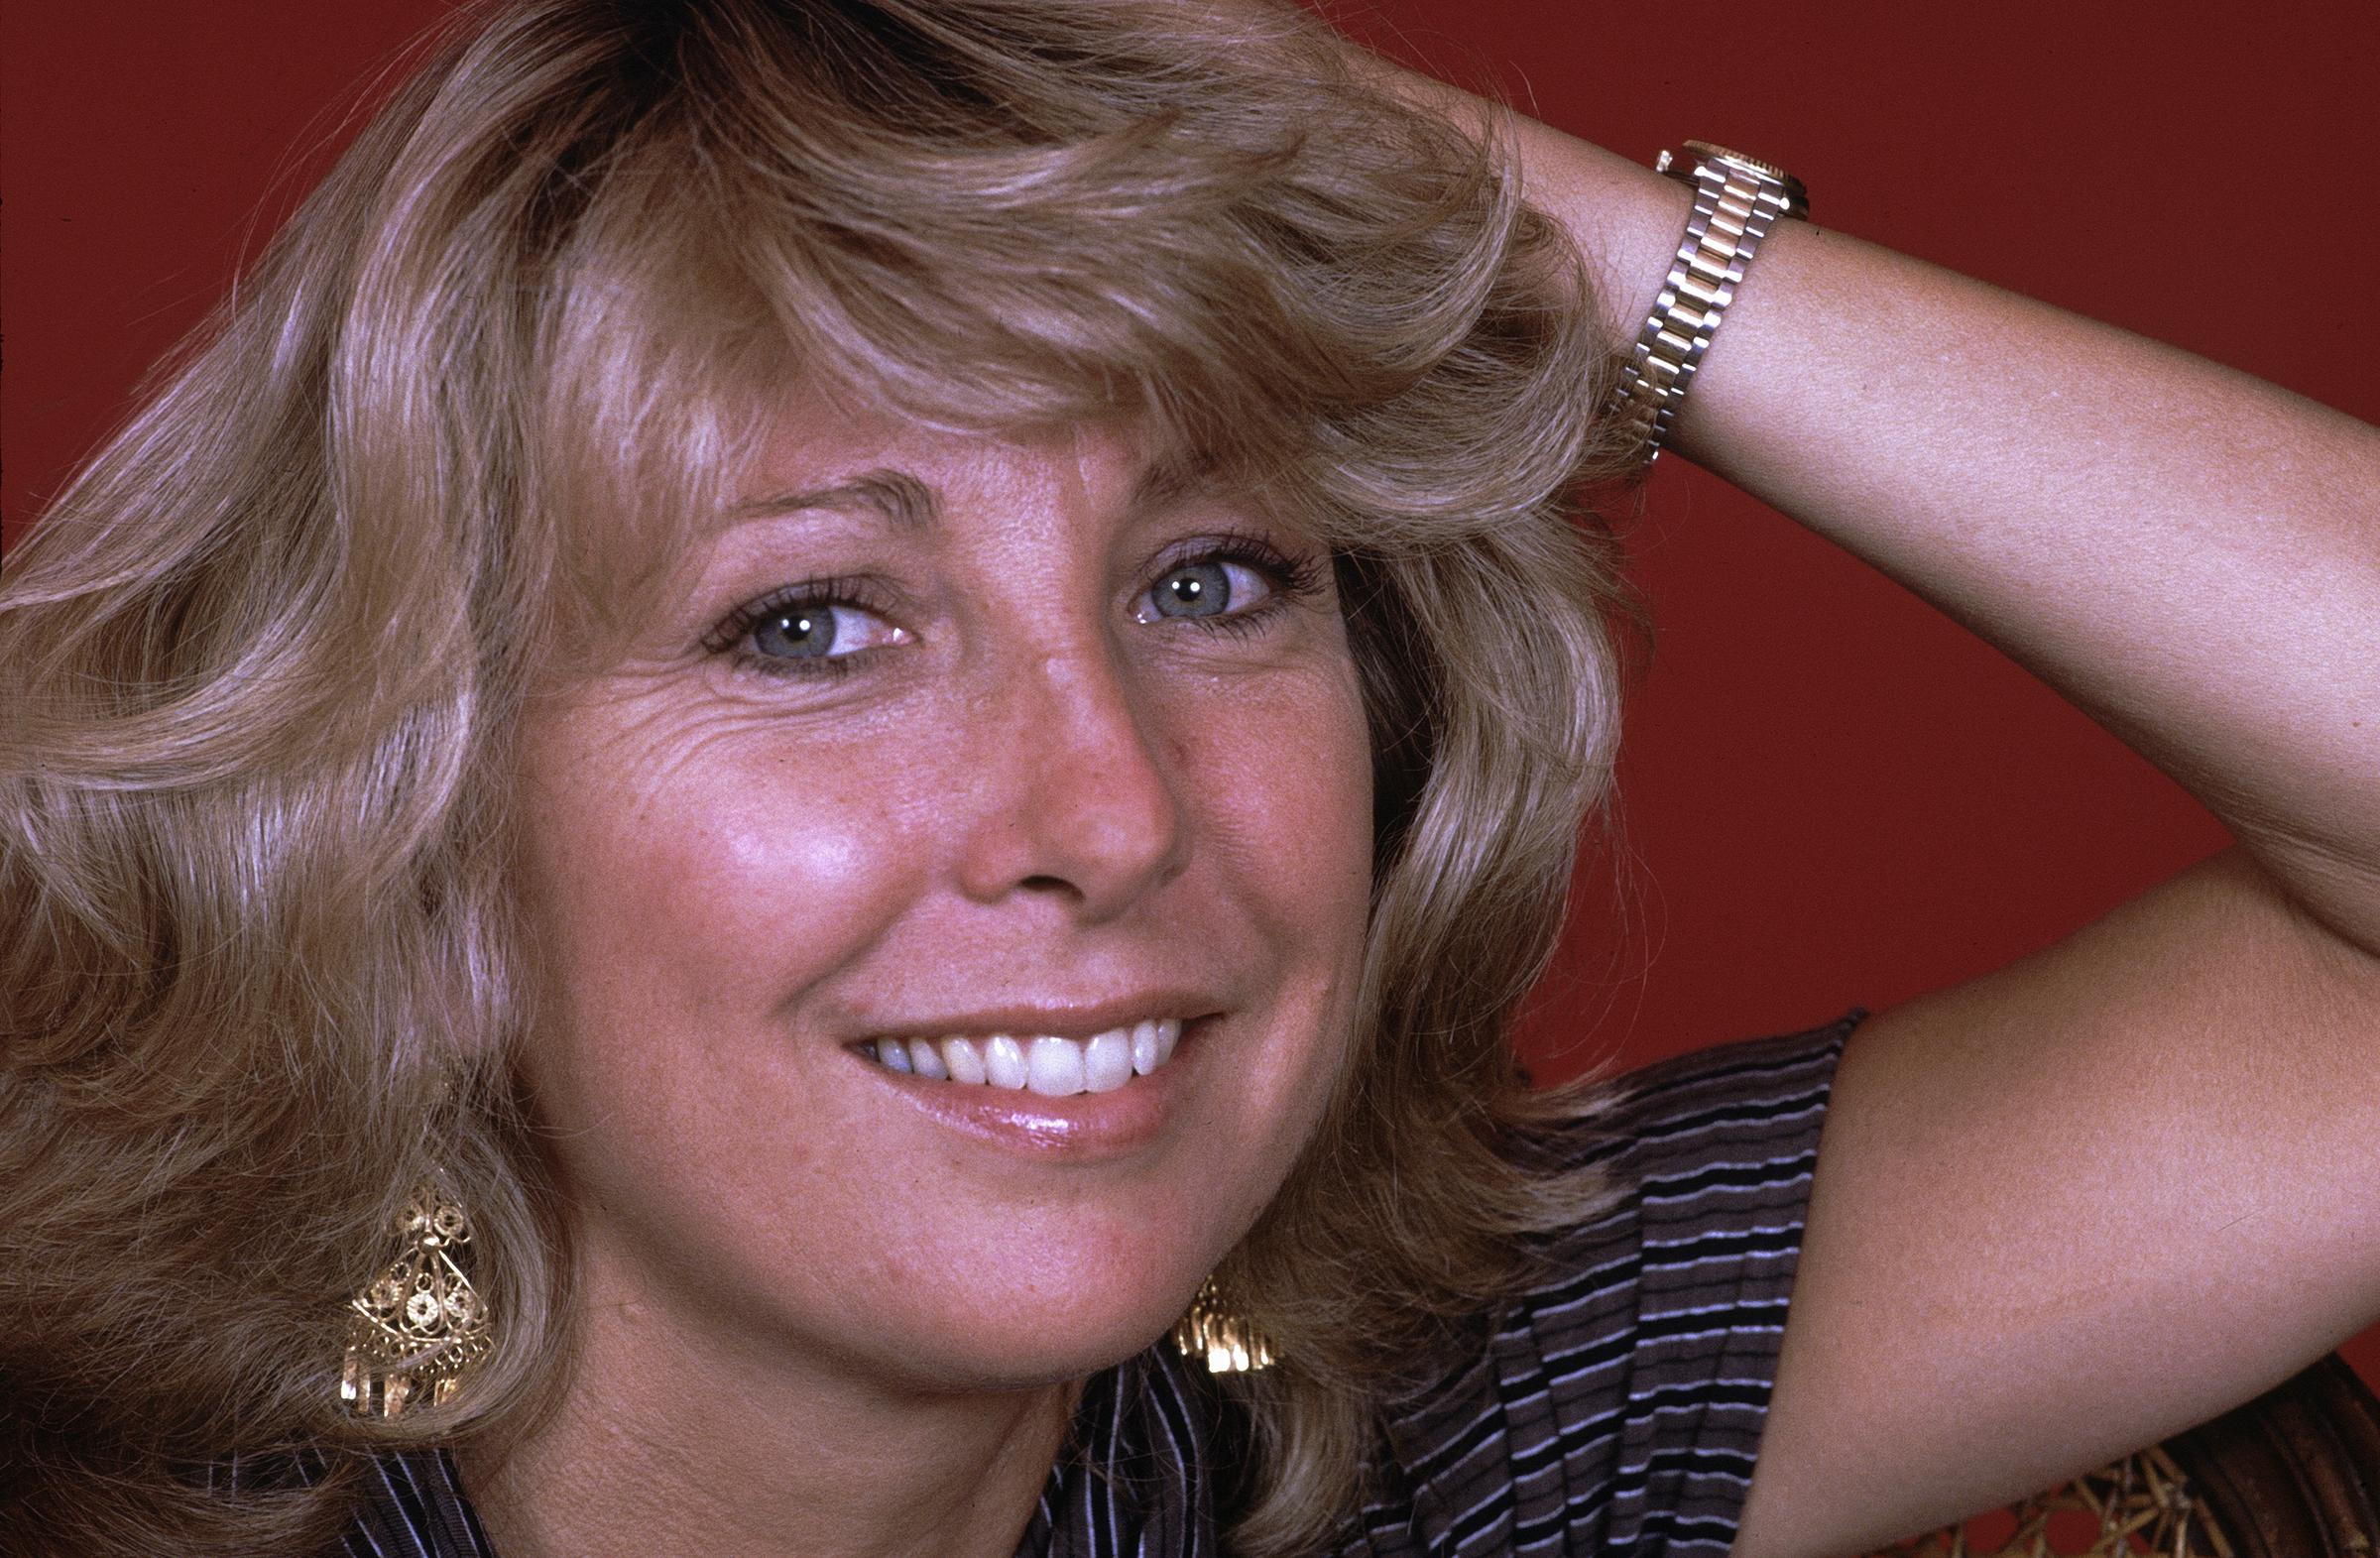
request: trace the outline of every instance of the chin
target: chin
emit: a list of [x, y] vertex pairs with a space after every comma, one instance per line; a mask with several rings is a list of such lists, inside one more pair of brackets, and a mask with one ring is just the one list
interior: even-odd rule
[[1083, 1379], [1135, 1356], [1164, 1338], [1179, 1315], [1169, 1313], [1159, 1320], [1143, 1316], [1093, 1331], [1061, 1335], [1052, 1330], [1008, 1329], [992, 1335], [980, 1330], [943, 1338], [939, 1347], [928, 1343], [900, 1348], [879, 1365], [906, 1377], [913, 1387], [930, 1393], [1026, 1390]]
[[921, 1318], [920, 1331], [939, 1332], [932, 1343], [896, 1350], [895, 1366], [913, 1367], [928, 1356], [944, 1387], [1020, 1388], [1082, 1378], [1130, 1359], [1165, 1337], [1187, 1308], [1200, 1279], [1194, 1274], [1180, 1283], [1103, 1282], [1056, 1303], [1005, 1296], [961, 1313]]

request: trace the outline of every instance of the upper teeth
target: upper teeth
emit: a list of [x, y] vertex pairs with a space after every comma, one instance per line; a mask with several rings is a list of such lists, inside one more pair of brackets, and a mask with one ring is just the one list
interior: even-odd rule
[[888, 1069], [937, 1079], [1031, 1091], [1048, 1096], [1110, 1091], [1126, 1084], [1133, 1075], [1150, 1073], [1169, 1059], [1180, 1036], [1181, 1020], [1167, 1018], [1117, 1027], [1082, 1041], [1053, 1035], [994, 1035], [984, 1039], [956, 1035], [934, 1039], [879, 1039], [861, 1048]]

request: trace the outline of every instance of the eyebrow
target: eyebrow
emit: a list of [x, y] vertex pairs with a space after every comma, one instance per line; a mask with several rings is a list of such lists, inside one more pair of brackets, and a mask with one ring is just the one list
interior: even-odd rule
[[[877, 468], [829, 486], [765, 495], [739, 502], [726, 509], [724, 518], [730, 525], [812, 510], [845, 511], [859, 510], [879, 513], [903, 531], [929, 531], [939, 524], [942, 512], [936, 491], [912, 473], [892, 468]], [[1140, 470], [1126, 509], [1129, 514], [1144, 514], [1182, 500], [1203, 487], [1212, 469], [1211, 461], [1195, 458], [1160, 458]]]
[[872, 510], [890, 519], [902, 530], [927, 531], [939, 523], [940, 511], [935, 492], [917, 477], [897, 469], [880, 468], [827, 487], [767, 495], [730, 505], [724, 516], [730, 524], [811, 510]]

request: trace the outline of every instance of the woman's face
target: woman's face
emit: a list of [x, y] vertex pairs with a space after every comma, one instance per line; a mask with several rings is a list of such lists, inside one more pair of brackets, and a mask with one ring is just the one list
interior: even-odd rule
[[1002, 1386], [1079, 1377], [1147, 1345], [1260, 1212], [1313, 1131], [1342, 1060], [1366, 920], [1370, 843], [1369, 760], [1358, 686], [1323, 549], [1252, 506], [1152, 478], [1126, 436], [1078, 429], [1013, 442], [966, 438], [807, 414], [787, 419], [625, 657], [540, 701], [525, 733], [526, 909], [550, 979], [549, 1004], [524, 1069], [582, 1224], [588, 1303], [654, 1316], [730, 1356], [911, 1387]]

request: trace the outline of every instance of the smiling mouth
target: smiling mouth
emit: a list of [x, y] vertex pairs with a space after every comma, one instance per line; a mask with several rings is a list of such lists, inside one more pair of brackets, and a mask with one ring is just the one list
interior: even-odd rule
[[886, 1069], [947, 1083], [1030, 1092], [1051, 1098], [1112, 1091], [1163, 1067], [1172, 1057], [1183, 1030], [1181, 1019], [1150, 1019], [1103, 1031], [1083, 1040], [1045, 1034], [951, 1035], [938, 1038], [877, 1039], [854, 1046], [859, 1055]]

